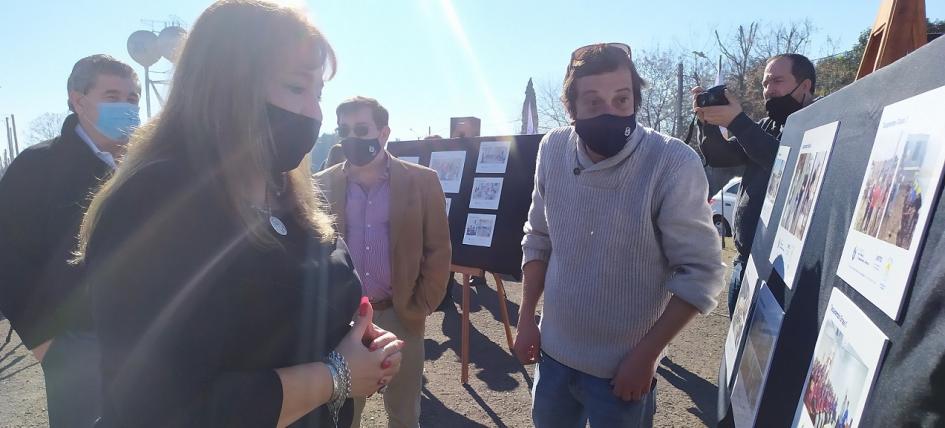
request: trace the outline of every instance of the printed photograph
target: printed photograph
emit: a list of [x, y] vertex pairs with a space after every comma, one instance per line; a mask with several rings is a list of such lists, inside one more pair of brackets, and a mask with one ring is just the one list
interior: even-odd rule
[[503, 178], [494, 178], [476, 177], [474, 181], [470, 202], [470, 208], [497, 210], [501, 196], [503, 182]]
[[824, 171], [828, 152], [824, 151], [801, 153], [798, 159], [798, 164], [794, 175], [781, 219], [781, 226], [798, 239], [802, 240], [809, 224], [812, 209], [818, 189], [821, 183], [820, 176]]
[[805, 131], [790, 180], [790, 185], [783, 201], [777, 230], [769, 258], [773, 268], [780, 275], [786, 286], [790, 288], [794, 286], [801, 256], [809, 226], [812, 219], [840, 123], [838, 120]]
[[[725, 357], [727, 380], [730, 387], [734, 380], [734, 376], [736, 360], [744, 335], [744, 330], [750, 311], [753, 296], [754, 296], [755, 281], [750, 279], [746, 272], [746, 275], [739, 292], [733, 312], [726, 338], [724, 358]], [[751, 257], [748, 262], [751, 263]]]
[[[780, 152], [774, 163], [766, 192], [766, 197], [772, 204], [776, 199], [780, 185], [787, 160], [787, 156], [782, 157]], [[790, 147], [785, 147], [788, 153], [790, 151]]]
[[927, 151], [929, 139], [929, 134], [905, 134], [893, 156], [884, 159], [872, 160], [868, 168], [865, 185], [858, 201], [858, 210], [854, 218], [854, 227], [857, 231], [907, 250], [910, 248], [919, 218], [919, 212], [923, 205], [923, 181], [930, 174], [923, 174], [922, 165]]
[[863, 388], [868, 372], [867, 366], [857, 355], [854, 349], [831, 319], [825, 325], [818, 340], [803, 399], [805, 413], [808, 419], [799, 426], [809, 426], [817, 428], [834, 427], [846, 428], [856, 426], [859, 421], [853, 416], [852, 411], [857, 408], [862, 396]]
[[459, 193], [461, 184], [466, 156], [466, 152], [462, 151], [449, 151], [447, 152], [432, 152], [430, 162], [430, 168], [435, 170], [445, 193]]
[[468, 214], [464, 235], [463, 244], [477, 246], [490, 247], [492, 240], [496, 217], [495, 215], [483, 214]]
[[783, 175], [791, 150], [789, 146], [783, 146], [779, 148], [772, 170], [766, 190], [765, 198], [762, 204], [761, 214], [760, 218], [765, 227], [767, 228], [777, 197], [780, 186], [783, 179]]
[[748, 427], [753, 426], [763, 390], [770, 362], [779, 333], [783, 318], [783, 312], [768, 287], [764, 285], [759, 291], [759, 296], [755, 304], [756, 308], [750, 324], [744, 350], [739, 365], [732, 398], [733, 416], [737, 427]]
[[479, 155], [476, 172], [479, 173], [494, 173], [501, 174], [506, 172], [510, 149], [510, 143], [507, 141], [485, 141], [480, 144]]
[[903, 307], [903, 300], [910, 285], [914, 267], [929, 223], [945, 165], [945, 123], [942, 119], [940, 105], [945, 93], [945, 85], [886, 106], [885, 105], [858, 192], [843, 251], [836, 274], [893, 319], [897, 319]]
[[833, 288], [802, 391], [802, 395], [797, 405], [793, 426], [808, 428], [856, 428], [859, 424], [879, 362], [888, 338], [879, 330], [866, 314], [841, 291]]
[[743, 284], [740, 290], [733, 313], [731, 320], [730, 327], [732, 333], [734, 349], [737, 352], [742, 340], [745, 324], [746, 324], [753, 295], [753, 284]]

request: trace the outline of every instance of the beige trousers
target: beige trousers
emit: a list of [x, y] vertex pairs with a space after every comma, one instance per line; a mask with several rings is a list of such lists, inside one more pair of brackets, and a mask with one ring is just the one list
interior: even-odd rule
[[[393, 333], [400, 339], [405, 341], [405, 346], [402, 350], [402, 360], [400, 369], [397, 375], [393, 377], [385, 393], [382, 395], [389, 421], [387, 426], [399, 428], [419, 428], [420, 406], [420, 395], [422, 386], [423, 366], [425, 358], [423, 334], [417, 335], [409, 333], [399, 320], [393, 308], [380, 311], [375, 311], [373, 319], [374, 323], [383, 329]], [[365, 399], [354, 399], [354, 417], [351, 428], [359, 428], [362, 414], [366, 403]]]

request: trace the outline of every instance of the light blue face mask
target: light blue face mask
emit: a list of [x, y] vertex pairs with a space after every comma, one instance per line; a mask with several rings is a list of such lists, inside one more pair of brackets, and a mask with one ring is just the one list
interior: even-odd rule
[[114, 141], [125, 140], [140, 124], [139, 111], [139, 107], [133, 104], [125, 102], [111, 102], [97, 104], [98, 119], [95, 125], [97, 130], [106, 137]]

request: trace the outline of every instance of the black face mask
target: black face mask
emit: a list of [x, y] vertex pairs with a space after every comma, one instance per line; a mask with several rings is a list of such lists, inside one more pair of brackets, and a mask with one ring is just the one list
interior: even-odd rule
[[770, 119], [782, 125], [785, 124], [787, 117], [791, 114], [801, 109], [804, 106], [791, 95], [799, 88], [800, 84], [798, 84], [792, 91], [785, 95], [769, 99], [765, 103], [765, 107]]
[[319, 120], [282, 109], [271, 104], [267, 104], [267, 113], [274, 146], [273, 166], [274, 172], [288, 172], [298, 167], [302, 160], [312, 149], [318, 137], [321, 124]]
[[619, 116], [604, 114], [592, 118], [575, 120], [575, 130], [583, 142], [596, 153], [607, 158], [614, 156], [624, 148], [630, 139], [630, 136], [636, 127], [635, 113], [629, 116]]
[[342, 140], [341, 145], [344, 153], [348, 161], [357, 166], [364, 166], [371, 162], [382, 150], [380, 142], [377, 138], [371, 139], [365, 139], [350, 137]]

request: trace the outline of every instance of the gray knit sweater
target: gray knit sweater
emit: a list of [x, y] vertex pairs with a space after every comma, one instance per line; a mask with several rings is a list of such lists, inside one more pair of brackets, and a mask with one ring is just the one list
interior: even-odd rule
[[622, 358], [643, 338], [663, 312], [671, 296], [676, 295], [706, 314], [715, 307], [722, 284], [723, 269], [718, 235], [711, 220], [711, 211], [706, 199], [707, 183], [699, 156], [682, 142], [638, 125], [628, 143], [617, 155], [595, 164], [591, 161], [572, 127], [557, 128], [545, 136], [540, 145], [533, 198], [523, 240], [524, 262], [543, 260], [548, 262], [541, 325], [541, 347], [547, 354], [569, 367], [597, 377], [612, 379]]

